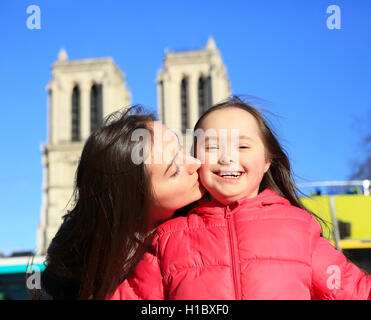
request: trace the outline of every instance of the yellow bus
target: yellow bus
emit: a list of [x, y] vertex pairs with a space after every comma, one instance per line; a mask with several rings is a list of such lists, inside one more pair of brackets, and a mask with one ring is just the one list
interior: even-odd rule
[[[324, 182], [298, 185], [301, 187], [315, 187], [315, 191], [311, 196], [301, 198], [301, 201], [307, 209], [313, 212], [324, 220], [329, 228], [322, 226], [323, 234], [326, 238], [330, 240], [337, 249], [343, 251], [346, 256], [368, 272], [371, 272], [371, 196], [369, 190], [370, 180], [363, 180], [361, 181], [333, 182]], [[331, 192], [324, 192], [320, 187], [324, 187]], [[336, 187], [340, 188], [341, 192], [336, 192]]]

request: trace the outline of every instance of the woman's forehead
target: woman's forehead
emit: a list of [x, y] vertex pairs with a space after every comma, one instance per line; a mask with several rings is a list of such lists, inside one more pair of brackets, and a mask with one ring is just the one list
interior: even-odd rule
[[176, 134], [165, 125], [158, 121], [154, 121], [151, 125], [151, 128], [153, 136], [154, 143], [173, 143], [174, 141], [178, 142], [178, 139]]
[[151, 155], [152, 163], [161, 164], [165, 164], [170, 163], [173, 158], [179, 150], [180, 146], [179, 141], [177, 135], [173, 132], [166, 126], [157, 121], [152, 123], [153, 142]]

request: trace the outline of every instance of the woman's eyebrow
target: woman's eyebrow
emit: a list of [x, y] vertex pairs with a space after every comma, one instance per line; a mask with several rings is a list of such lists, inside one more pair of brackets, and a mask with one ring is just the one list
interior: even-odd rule
[[173, 164], [179, 153], [179, 149], [167, 167], [164, 173], [165, 176], [166, 174], [169, 169]]
[[212, 141], [216, 141], [219, 139], [217, 137], [213, 136], [209, 137], [211, 136], [206, 136], [205, 138], [205, 142], [207, 142], [211, 140]]

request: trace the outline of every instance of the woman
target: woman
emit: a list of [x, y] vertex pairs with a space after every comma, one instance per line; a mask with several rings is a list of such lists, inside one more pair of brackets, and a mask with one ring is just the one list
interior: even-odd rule
[[176, 136], [165, 126], [158, 123], [153, 115], [143, 114], [140, 108], [136, 106], [129, 109], [122, 114], [115, 114], [107, 119], [104, 124], [89, 137], [84, 146], [76, 174], [75, 201], [73, 209], [64, 216], [64, 222], [49, 246], [46, 259], [47, 266], [41, 277], [42, 291], [53, 299], [104, 299], [109, 297], [142, 256], [150, 239], [148, 235], [155, 226], [172, 217], [175, 211], [201, 198], [203, 191], [198, 182], [197, 170], [201, 163], [182, 150]]

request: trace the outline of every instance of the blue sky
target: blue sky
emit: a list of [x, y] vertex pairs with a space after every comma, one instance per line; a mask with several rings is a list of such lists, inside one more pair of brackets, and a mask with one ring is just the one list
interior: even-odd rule
[[[153, 109], [157, 108], [155, 77], [162, 64], [165, 49], [178, 50], [199, 49], [205, 45], [209, 36], [213, 36], [223, 58], [231, 83], [232, 93], [256, 96], [267, 102], [262, 106], [278, 116], [270, 117], [282, 142], [289, 154], [298, 182], [348, 179], [352, 171], [353, 161], [363, 157], [361, 138], [368, 128], [367, 118], [371, 109], [371, 2], [358, 0], [352, 1], [257, 1], [193, 1], [143, 1], [139, 2], [110, 0], [102, 1], [38, 1], [0, 1], [0, 99], [1, 103], [0, 132], [0, 169], [0, 252], [7, 253], [14, 250], [33, 250], [36, 246], [36, 232], [40, 218], [42, 173], [40, 146], [47, 141], [47, 98], [45, 88], [51, 76], [51, 66], [63, 46], [71, 59], [111, 56], [126, 75], [128, 87], [132, 94], [132, 101]], [[341, 10], [341, 30], [328, 30], [326, 23], [328, 16], [326, 10], [329, 5], [337, 5]], [[28, 29], [26, 8], [33, 4], [39, 6], [41, 13], [41, 29]]]

